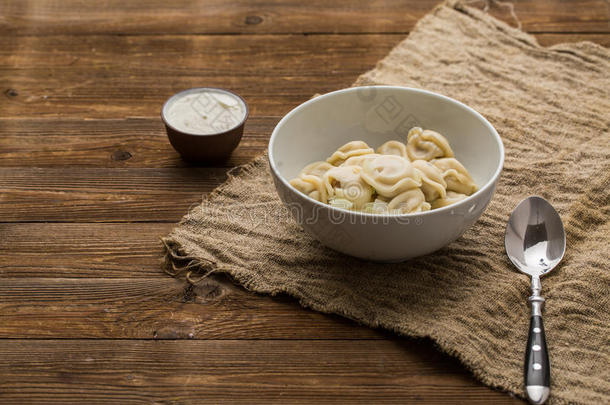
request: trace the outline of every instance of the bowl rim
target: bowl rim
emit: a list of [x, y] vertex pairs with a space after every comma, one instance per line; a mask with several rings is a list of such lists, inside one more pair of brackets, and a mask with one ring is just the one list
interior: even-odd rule
[[[505, 149], [501, 138], [491, 123], [477, 111], [462, 102], [441, 94], [426, 90], [403, 86], [385, 85], [372, 85], [370, 86], [359, 86], [342, 89], [323, 94], [308, 100], [294, 108], [283, 117], [276, 125], [271, 135], [268, 146], [268, 156], [269, 164], [274, 174], [287, 188], [301, 197], [320, 207], [357, 216], [384, 218], [395, 218], [425, 216], [437, 214], [449, 211], [466, 204], [495, 186], [503, 168], [505, 157]], [[344, 208], [334, 207], [316, 200], [302, 193], [292, 186], [280, 173], [275, 164], [272, 147], [279, 131], [279, 128], [294, 115], [308, 106], [325, 98], [338, 94], [352, 92], [364, 89], [368, 88], [404, 90], [427, 95], [439, 98], [447, 102], [456, 104], [473, 114], [476, 117], [488, 128], [499, 146], [500, 157], [498, 165], [492, 177], [481, 187], [474, 193], [462, 200], [444, 207], [419, 212], [403, 214], [380, 214], [349, 210]]]
[[[174, 131], [188, 136], [205, 137], [210, 137], [226, 135], [238, 128], [244, 125], [249, 116], [249, 108], [244, 98], [232, 91], [224, 88], [212, 87], [194, 87], [179, 91], [168, 98], [166, 100], [163, 104], [160, 113], [163, 123]], [[192, 93], [201, 92], [207, 90], [214, 92], [218, 92], [232, 95], [238, 98], [244, 106], [245, 112], [243, 119], [236, 125], [224, 131], [207, 134], [186, 131], [180, 130], [171, 124], [169, 122], [166, 118], [166, 111], [172, 101], [177, 98]]]

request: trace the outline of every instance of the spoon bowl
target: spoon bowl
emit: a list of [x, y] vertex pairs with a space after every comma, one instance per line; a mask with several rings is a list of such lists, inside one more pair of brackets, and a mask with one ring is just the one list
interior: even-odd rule
[[532, 276], [541, 276], [552, 270], [562, 260], [566, 246], [566, 240], [562, 220], [551, 204], [542, 197], [532, 196], [522, 201], [515, 209], [510, 217], [506, 231], [505, 240], [506, 253], [513, 264], [522, 272]]

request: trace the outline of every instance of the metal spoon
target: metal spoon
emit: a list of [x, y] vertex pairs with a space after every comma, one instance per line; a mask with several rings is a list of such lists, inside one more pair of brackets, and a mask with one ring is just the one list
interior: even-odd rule
[[505, 237], [505, 249], [510, 260], [520, 271], [531, 276], [532, 284], [532, 294], [529, 298], [532, 309], [528, 341], [526, 351], [524, 372], [525, 386], [528, 399], [532, 404], [543, 404], [548, 398], [550, 391], [550, 367], [542, 318], [542, 311], [545, 299], [540, 295], [541, 288], [540, 277], [549, 272], [559, 263], [565, 253], [566, 241], [562, 220], [550, 203], [538, 196], [532, 196], [522, 201], [515, 209], [511, 215], [507, 225]]

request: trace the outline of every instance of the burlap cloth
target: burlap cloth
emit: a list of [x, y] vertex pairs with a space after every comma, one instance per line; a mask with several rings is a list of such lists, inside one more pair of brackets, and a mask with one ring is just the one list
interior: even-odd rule
[[164, 241], [166, 248], [165, 269], [175, 275], [188, 273], [191, 279], [214, 272], [226, 273], [249, 290], [267, 294], [286, 293], [297, 298], [303, 306], [327, 313], [338, 314], [372, 327], [381, 327], [408, 336], [432, 338], [440, 349], [455, 356], [484, 383], [523, 396], [523, 365], [530, 310], [528, 305], [529, 279], [515, 270], [504, 254], [504, 230], [511, 210], [527, 195], [539, 194], [551, 201], [563, 218], [567, 235], [567, 253], [561, 265], [542, 280], [547, 303], [544, 316], [552, 368], [552, 403], [610, 403], [610, 294], [609, 253], [610, 140], [608, 129], [610, 106], [610, 51], [588, 42], [541, 47], [532, 37], [476, 9], [448, 1], [423, 18], [409, 36], [371, 71], [361, 76], [355, 84], [392, 84], [428, 89], [458, 99], [479, 111], [498, 129], [506, 148], [505, 168], [493, 200], [479, 221], [462, 238], [436, 253], [400, 264], [377, 264], [354, 259], [326, 249], [297, 226], [283, 210], [270, 178], [266, 156], [260, 157], [234, 174], [199, 206], [191, 210]]

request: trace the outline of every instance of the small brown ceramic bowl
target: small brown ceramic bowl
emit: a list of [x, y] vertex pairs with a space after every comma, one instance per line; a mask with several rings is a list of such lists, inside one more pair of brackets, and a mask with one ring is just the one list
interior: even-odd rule
[[185, 160], [195, 163], [204, 163], [218, 161], [227, 158], [238, 145], [243, 135], [244, 125], [249, 113], [247, 104], [239, 95], [224, 89], [208, 87], [204, 88], [194, 88], [182, 91], [169, 98], [164, 104], [161, 111], [161, 117], [165, 125], [169, 141], [174, 148]]

